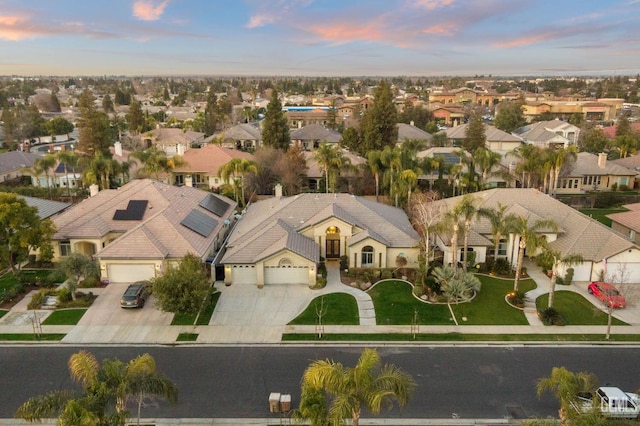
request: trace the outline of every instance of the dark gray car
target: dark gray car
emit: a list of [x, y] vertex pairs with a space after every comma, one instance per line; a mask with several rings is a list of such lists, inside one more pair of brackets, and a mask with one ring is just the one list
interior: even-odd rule
[[144, 305], [151, 292], [151, 284], [145, 281], [141, 281], [130, 285], [128, 287], [122, 296], [120, 303], [122, 308], [142, 308]]

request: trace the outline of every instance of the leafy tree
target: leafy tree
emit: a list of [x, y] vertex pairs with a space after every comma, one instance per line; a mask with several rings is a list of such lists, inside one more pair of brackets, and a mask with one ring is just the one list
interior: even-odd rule
[[[328, 412], [328, 420], [333, 424], [340, 424], [344, 419], [351, 418], [353, 426], [359, 426], [362, 406], [374, 414], [379, 414], [384, 407], [391, 408], [394, 399], [402, 406], [407, 404], [416, 385], [411, 376], [401, 369], [392, 364], [382, 365], [380, 356], [375, 349], [364, 349], [355, 367], [346, 367], [339, 363], [332, 360], [316, 360], [305, 370], [302, 380], [302, 387], [308, 386], [311, 391], [318, 390], [324, 390], [329, 396], [331, 400]], [[308, 403], [301, 400], [301, 406]]]
[[82, 278], [99, 277], [99, 268], [97, 262], [84, 254], [74, 252], [63, 258], [63, 260], [59, 263], [58, 268], [67, 278], [67, 287], [71, 294], [73, 300], [76, 300], [76, 290], [79, 285]]
[[360, 128], [362, 133], [362, 143], [359, 148], [358, 152], [363, 155], [372, 150], [383, 150], [386, 146], [393, 147], [397, 144], [398, 132], [397, 125], [398, 121], [396, 108], [393, 101], [393, 96], [390, 86], [386, 81], [382, 80], [374, 91], [374, 102], [365, 112], [360, 124]]
[[267, 106], [263, 123], [262, 137], [264, 145], [281, 149], [285, 152], [291, 143], [287, 118], [282, 110], [282, 105], [278, 97], [277, 91], [273, 90], [271, 100]]
[[101, 365], [92, 353], [82, 350], [71, 355], [68, 366], [71, 378], [81, 386], [81, 391], [63, 390], [53, 391], [47, 394], [31, 398], [17, 409], [15, 416], [31, 422], [57, 416], [59, 425], [66, 426], [124, 426], [129, 414], [126, 410], [126, 402], [132, 399], [137, 405], [137, 417], [139, 425], [142, 399], [146, 396], [150, 395], [166, 399], [172, 403], [177, 401], [178, 390], [170, 380], [156, 371], [155, 360], [148, 354], [140, 355], [126, 364], [116, 359], [105, 359]]
[[626, 158], [627, 156], [635, 154], [638, 149], [639, 142], [638, 141], [638, 137], [631, 134], [625, 134], [617, 137], [614, 141], [614, 145], [619, 154], [620, 158]]
[[514, 101], [506, 101], [502, 102], [494, 120], [494, 126], [499, 129], [508, 133], [511, 133], [517, 129], [525, 125], [526, 123], [522, 109], [522, 102]]
[[425, 129], [428, 123], [433, 120], [433, 116], [432, 112], [428, 109], [421, 106], [417, 107], [410, 101], [405, 101], [403, 112], [398, 115], [398, 122], [401, 123], [412, 124], [418, 128]]
[[278, 176], [279, 181], [283, 187], [283, 193], [286, 195], [294, 195], [299, 193], [304, 189], [307, 168], [306, 161], [302, 149], [298, 146], [293, 146], [283, 154], [275, 164], [275, 170]]
[[10, 149], [14, 149], [16, 141], [18, 137], [19, 132], [17, 119], [13, 110], [11, 110], [5, 105], [2, 112], [2, 117], [3, 128], [5, 140], [5, 145]]
[[471, 115], [469, 123], [465, 130], [465, 138], [463, 142], [463, 146], [467, 152], [473, 152], [479, 148], [484, 148], [486, 144], [486, 138], [485, 125], [479, 110], [474, 110]]
[[109, 117], [104, 112], [96, 110], [94, 104], [95, 98], [89, 90], [85, 90], [80, 96], [79, 101], [80, 116], [77, 124], [79, 131], [79, 151], [92, 156], [95, 152], [100, 152], [105, 155], [109, 156], [109, 148], [113, 140], [113, 132], [110, 125]]
[[610, 150], [609, 149], [609, 141], [601, 128], [592, 125], [588, 125], [580, 131], [579, 144], [584, 151], [596, 154]]
[[360, 138], [358, 131], [354, 127], [349, 127], [344, 130], [342, 136], [341, 145], [351, 151], [355, 152], [359, 152]]
[[207, 274], [202, 265], [199, 258], [194, 255], [189, 253], [183, 257], [177, 267], [169, 267], [167, 271], [161, 276], [152, 279], [153, 291], [159, 307], [162, 311], [175, 313], [188, 314], [194, 314], [198, 312], [209, 291], [210, 284]]
[[[244, 176], [249, 173], [258, 174], [258, 169], [256, 163], [245, 158], [234, 158], [221, 167], [218, 171], [218, 175], [226, 184], [231, 178], [236, 201], [239, 201], [242, 207], [246, 206], [245, 193], [245, 181]], [[239, 190], [241, 194], [237, 194]]]
[[581, 372], [575, 373], [570, 371], [563, 367], [553, 367], [550, 376], [539, 380], [536, 387], [538, 398], [547, 391], [553, 393], [560, 403], [559, 416], [562, 424], [567, 424], [567, 422], [576, 418], [579, 414], [571, 405], [577, 401], [578, 394], [583, 393], [594, 393], [598, 386], [598, 382], [597, 378], [594, 374], [586, 372]]
[[525, 249], [529, 249], [531, 253], [535, 253], [538, 248], [546, 248], [547, 243], [545, 236], [540, 234], [542, 231], [551, 230], [557, 232], [558, 228], [557, 224], [553, 221], [540, 219], [530, 224], [528, 218], [521, 216], [517, 216], [515, 220], [508, 225], [509, 232], [519, 236], [519, 246], [514, 283], [514, 292], [518, 292], [519, 288], [519, 284], [524, 258]]
[[0, 192], [0, 264], [4, 267], [10, 267], [13, 273], [17, 273], [16, 265], [28, 259], [29, 252], [39, 249], [43, 251], [51, 251], [51, 238], [56, 230], [50, 219], [40, 220], [36, 207], [30, 207], [23, 198], [9, 193]]
[[129, 111], [125, 116], [129, 132], [133, 135], [138, 135], [146, 130], [145, 125], [146, 123], [142, 107], [140, 102], [134, 98], [133, 98], [129, 107]]
[[115, 112], [115, 109], [113, 101], [108, 93], [103, 97], [102, 104], [103, 112], [107, 114]]
[[63, 134], [67, 134], [67, 139], [69, 139], [69, 135], [74, 129], [74, 124], [62, 117], [55, 117], [48, 121], [47, 121], [46, 125], [48, 133], [52, 136]]
[[252, 173], [245, 176], [247, 187], [250, 188], [258, 194], [272, 194], [274, 189], [275, 184], [280, 178], [279, 164], [283, 156], [283, 151], [267, 146], [261, 146], [254, 152], [254, 160], [258, 170], [257, 174]]
[[617, 137], [629, 135], [631, 134], [632, 130], [631, 124], [627, 115], [628, 114], [622, 113], [616, 122], [615, 136]]

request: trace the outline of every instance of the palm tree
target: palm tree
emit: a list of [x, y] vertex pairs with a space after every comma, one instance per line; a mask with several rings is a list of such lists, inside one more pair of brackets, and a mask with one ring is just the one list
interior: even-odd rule
[[538, 249], [546, 246], [546, 236], [539, 234], [543, 231], [547, 230], [558, 231], [558, 226], [553, 220], [536, 220], [533, 224], [529, 224], [528, 218], [521, 216], [517, 216], [515, 220], [508, 224], [509, 232], [519, 237], [519, 246], [514, 283], [514, 292], [518, 293], [521, 272], [524, 259], [524, 253], [527, 248], [534, 252]]
[[569, 267], [580, 264], [585, 260], [580, 254], [572, 254], [562, 257], [562, 255], [559, 251], [548, 249], [544, 255], [550, 258], [552, 266], [552, 273], [550, 278], [550, 282], [548, 304], [549, 309], [553, 307], [555, 293], [555, 289], [559, 268], [562, 265]]
[[462, 220], [463, 224], [463, 269], [466, 273], [467, 269], [468, 239], [471, 227], [471, 223], [477, 212], [476, 204], [477, 200], [472, 194], [465, 194], [462, 198], [454, 207], [453, 211], [453, 215]]
[[509, 206], [498, 203], [495, 208], [480, 208], [477, 212], [478, 216], [488, 219], [491, 226], [491, 232], [494, 244], [494, 261], [498, 258], [500, 241], [503, 235], [508, 234], [508, 224], [514, 221], [517, 217], [513, 214], [507, 214], [506, 212]]
[[[243, 208], [246, 205], [245, 198], [245, 181], [244, 176], [248, 173], [252, 173], [257, 174], [258, 170], [257, 164], [253, 161], [243, 158], [234, 158], [218, 170], [218, 177], [222, 178], [224, 182], [228, 182], [232, 178], [234, 190], [234, 194], [236, 194], [236, 202], [240, 197], [240, 201]], [[238, 195], [238, 188], [241, 193], [239, 198]]]
[[418, 169], [417, 171], [410, 169], [404, 169], [400, 174], [398, 178], [399, 183], [402, 187], [406, 188], [407, 192], [407, 204], [406, 202], [407, 207], [410, 207], [411, 203], [412, 188], [416, 186], [418, 181], [418, 175], [422, 172]]
[[[390, 199], [394, 199], [394, 179], [400, 171], [402, 165], [401, 158], [401, 151], [398, 147], [385, 146], [381, 154], [381, 160], [386, 169], [385, 173], [385, 177], [389, 184], [389, 195]], [[397, 206], [397, 200], [396, 203]]]
[[515, 171], [521, 174], [521, 179], [522, 187], [528, 188], [531, 187], [534, 182], [534, 178], [538, 173], [541, 166], [540, 162], [541, 154], [541, 150], [537, 146], [530, 144], [524, 144], [519, 147], [507, 154], [507, 155], [515, 157], [519, 160]]
[[37, 175], [44, 173], [46, 178], [47, 186], [49, 194], [49, 199], [53, 198], [52, 197], [51, 186], [51, 180], [49, 174], [50, 170], [56, 166], [57, 161], [55, 155], [51, 154], [47, 154], [42, 158], [35, 160], [34, 165], [34, 170]]
[[569, 146], [568, 148], [562, 149], [556, 152], [555, 159], [552, 169], [552, 176], [550, 188], [550, 193], [555, 196], [558, 185], [558, 181], [560, 173], [564, 165], [569, 162], [576, 159], [577, 155], [577, 147], [573, 146]]
[[382, 161], [381, 151], [374, 150], [367, 153], [367, 164], [370, 170], [374, 177], [375, 181], [376, 198], [376, 202], [380, 201], [379, 200], [379, 187], [380, 175], [384, 169], [384, 165]]
[[346, 367], [332, 360], [316, 360], [305, 370], [302, 380], [302, 386], [309, 386], [313, 389], [323, 390], [329, 394], [332, 398], [328, 413], [329, 420], [335, 424], [340, 424], [345, 418], [351, 418], [353, 426], [359, 426], [362, 406], [374, 414], [379, 414], [383, 407], [391, 407], [394, 399], [402, 406], [407, 404], [416, 385], [412, 377], [401, 369], [391, 364], [382, 365], [380, 357], [375, 349], [364, 349], [355, 367]]
[[324, 142], [319, 145], [319, 147], [314, 151], [313, 156], [319, 166], [323, 169], [325, 178], [325, 193], [329, 193], [329, 172], [332, 165], [335, 162], [337, 151], [333, 146], [325, 142]]
[[538, 398], [547, 391], [551, 391], [559, 401], [560, 405], [559, 416], [562, 424], [566, 424], [566, 422], [577, 414], [572, 405], [576, 400], [579, 393], [593, 393], [597, 388], [598, 384], [597, 377], [591, 373], [583, 372], [574, 373], [563, 367], [553, 367], [550, 376], [539, 380], [536, 387]]
[[479, 184], [479, 188], [482, 189], [486, 188], [488, 178], [492, 175], [492, 171], [495, 167], [499, 165], [502, 157], [500, 154], [492, 151], [483, 147], [479, 147], [474, 151], [473, 158], [476, 165], [480, 170], [481, 176]]
[[300, 405], [298, 409], [294, 410], [292, 417], [297, 420], [305, 421], [309, 421], [311, 426], [329, 426], [325, 395], [323, 389], [315, 389], [303, 382], [302, 384], [301, 391]]
[[131, 155], [133, 158], [140, 161], [142, 165], [141, 172], [148, 177], [153, 175], [155, 178], [158, 182], [160, 173], [169, 173], [177, 167], [186, 165], [179, 155], [168, 158], [165, 152], [154, 146], [144, 151], [134, 151]]
[[66, 181], [68, 197], [71, 198], [71, 186], [69, 178], [69, 168], [74, 174], [74, 182], [75, 180], [75, 170], [78, 164], [78, 156], [72, 151], [61, 151], [55, 154], [57, 160], [63, 165]]
[[457, 267], [458, 260], [457, 257], [457, 249], [459, 226], [460, 228], [459, 216], [455, 210], [451, 209], [442, 215], [442, 219], [436, 228], [436, 232], [441, 232], [450, 236], [451, 258], [450, 264], [455, 270]]

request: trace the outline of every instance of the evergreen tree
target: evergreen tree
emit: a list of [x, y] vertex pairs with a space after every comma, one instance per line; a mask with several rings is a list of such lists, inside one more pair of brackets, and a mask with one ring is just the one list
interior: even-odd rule
[[5, 143], [6, 147], [10, 149], [14, 149], [17, 137], [18, 129], [18, 124], [14, 112], [7, 107], [9, 106], [4, 106], [2, 113], [3, 128], [5, 139]]
[[508, 133], [512, 132], [526, 124], [522, 109], [522, 102], [516, 102], [506, 101], [501, 104], [494, 121], [495, 127]]
[[113, 102], [109, 94], [106, 94], [103, 98], [102, 105], [103, 111], [108, 114], [108, 113], [112, 113], [115, 111]]
[[374, 92], [375, 100], [373, 104], [366, 110], [361, 122], [362, 142], [359, 153], [363, 155], [372, 150], [381, 150], [388, 146], [395, 146], [397, 142], [397, 112], [393, 100], [393, 96], [390, 86], [386, 81], [382, 80]]
[[50, 112], [59, 112], [61, 111], [61, 107], [58, 98], [54, 92], [50, 96]]
[[478, 148], [484, 148], [486, 143], [485, 126], [480, 111], [476, 110], [471, 113], [470, 121], [465, 132], [465, 138], [463, 142], [463, 147], [469, 152], [474, 152]]
[[89, 90], [83, 92], [79, 99], [80, 115], [78, 120], [79, 138], [79, 150], [85, 153], [92, 155], [98, 152], [110, 157], [109, 147], [113, 139], [112, 131], [108, 116], [103, 112], [96, 110], [94, 104], [95, 98]]
[[129, 108], [129, 112], [125, 116], [127, 123], [129, 132], [133, 135], [137, 135], [141, 133], [145, 130], [145, 123], [146, 125], [144, 114], [141, 107], [141, 103], [134, 98], [131, 103]]
[[267, 107], [263, 127], [262, 136], [264, 145], [285, 150], [287, 150], [290, 144], [289, 126], [276, 90], [274, 89], [272, 93], [272, 98]]
[[204, 132], [207, 137], [215, 133], [219, 119], [218, 116], [218, 106], [217, 104], [218, 100], [216, 94], [210, 88], [207, 99], [207, 104], [204, 113]]
[[623, 112], [617, 120], [616, 125], [616, 132], [615, 136], [618, 137], [628, 135], [631, 133], [631, 125], [627, 115]]

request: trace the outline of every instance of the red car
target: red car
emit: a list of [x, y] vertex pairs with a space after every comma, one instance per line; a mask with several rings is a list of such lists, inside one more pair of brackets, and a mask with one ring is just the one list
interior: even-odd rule
[[605, 282], [592, 282], [588, 287], [588, 292], [594, 295], [600, 299], [606, 306], [614, 308], [624, 308], [626, 305], [626, 300], [613, 285]]

